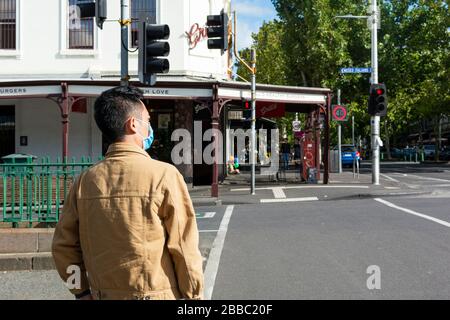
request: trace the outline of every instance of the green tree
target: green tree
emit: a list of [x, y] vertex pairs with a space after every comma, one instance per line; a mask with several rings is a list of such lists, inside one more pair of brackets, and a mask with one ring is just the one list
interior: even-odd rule
[[[285, 59], [284, 51], [282, 47], [281, 38], [284, 33], [283, 24], [277, 21], [271, 21], [269, 22], [264, 22], [258, 33], [252, 35], [253, 39], [253, 46], [256, 50], [257, 58], [257, 79], [258, 83], [268, 84], [283, 85], [287, 84], [286, 73], [285, 71], [287, 66]], [[237, 62], [237, 74], [250, 81], [250, 71], [241, 63]], [[241, 57], [250, 65], [250, 48], [246, 48], [240, 52]]]
[[[353, 66], [370, 66], [370, 31], [365, 20], [349, 20], [337, 19], [336, 16], [345, 14], [366, 15], [369, 1], [351, 0], [272, 0], [280, 20], [265, 23], [258, 33], [253, 35], [254, 43], [258, 57], [258, 67], [257, 82], [264, 83], [303, 86], [327, 87], [333, 90], [342, 89], [342, 101], [349, 106], [350, 112], [356, 119], [356, 133], [366, 138], [370, 137], [370, 125], [367, 104], [370, 83], [369, 75], [364, 74], [346, 75], [339, 74], [339, 68]], [[380, 2], [382, 20], [379, 32], [379, 80], [387, 85], [389, 104], [387, 117], [383, 119], [383, 137], [389, 147], [390, 142], [395, 145], [404, 143], [410, 131], [419, 129], [412, 127], [423, 119], [434, 119], [436, 131], [440, 116], [450, 114], [450, 55], [449, 51], [450, 39], [450, 15], [447, 1], [425, 0], [388, 0]], [[240, 54], [249, 61], [250, 49], [244, 49]], [[238, 70], [248, 78], [248, 72], [241, 65]], [[280, 121], [285, 125], [292, 120], [291, 118]]]

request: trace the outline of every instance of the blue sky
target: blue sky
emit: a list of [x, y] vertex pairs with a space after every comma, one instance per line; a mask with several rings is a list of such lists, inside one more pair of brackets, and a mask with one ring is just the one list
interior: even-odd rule
[[238, 48], [241, 49], [250, 46], [252, 42], [251, 34], [257, 32], [264, 21], [268, 21], [276, 18], [276, 12], [270, 0], [232, 0], [232, 10], [236, 11], [238, 19]]

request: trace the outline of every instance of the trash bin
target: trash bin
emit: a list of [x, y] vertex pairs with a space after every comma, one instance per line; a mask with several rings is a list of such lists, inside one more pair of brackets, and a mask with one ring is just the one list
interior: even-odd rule
[[333, 173], [339, 173], [339, 154], [338, 150], [331, 150], [330, 153], [330, 172]]
[[32, 163], [37, 157], [33, 155], [25, 154], [11, 154], [1, 158], [5, 164], [15, 164]]

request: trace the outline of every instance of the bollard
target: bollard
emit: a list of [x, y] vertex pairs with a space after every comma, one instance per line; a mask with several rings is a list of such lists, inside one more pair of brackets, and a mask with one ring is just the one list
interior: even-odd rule
[[355, 179], [355, 165], [356, 157], [354, 157], [353, 160], [353, 179]]
[[360, 162], [358, 161], [356, 162], [357, 166], [357, 176], [359, 180], [360, 177]]

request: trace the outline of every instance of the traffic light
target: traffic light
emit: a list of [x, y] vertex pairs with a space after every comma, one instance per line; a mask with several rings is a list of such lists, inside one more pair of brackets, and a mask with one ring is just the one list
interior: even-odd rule
[[80, 14], [80, 18], [90, 18], [95, 17], [96, 21], [96, 25], [101, 29], [103, 28], [103, 24], [107, 18], [107, 0], [96, 0], [93, 2], [89, 2], [79, 3], [78, 6]]
[[251, 109], [251, 101], [244, 99], [242, 101], [242, 107], [246, 110]]
[[251, 120], [252, 116], [251, 101], [246, 99], [242, 99], [243, 117], [243, 118], [247, 120]]
[[169, 73], [170, 65], [168, 60], [159, 58], [168, 56], [170, 52], [170, 46], [168, 42], [160, 40], [165, 40], [169, 39], [170, 33], [170, 29], [168, 25], [161, 25], [151, 24], [145, 21], [140, 21], [139, 24], [138, 36], [139, 58], [138, 56], [139, 64], [139, 78], [141, 83], [152, 85], [156, 84], [156, 74], [161, 73]]
[[220, 49], [222, 54], [228, 50], [228, 31], [229, 25], [228, 27], [229, 21], [228, 16], [223, 9], [219, 15], [207, 15], [207, 28], [208, 44], [207, 42], [208, 49]]
[[385, 84], [372, 84], [370, 90], [369, 104], [368, 109], [368, 113], [373, 116], [387, 116], [387, 107], [388, 103], [387, 98], [387, 92]]

